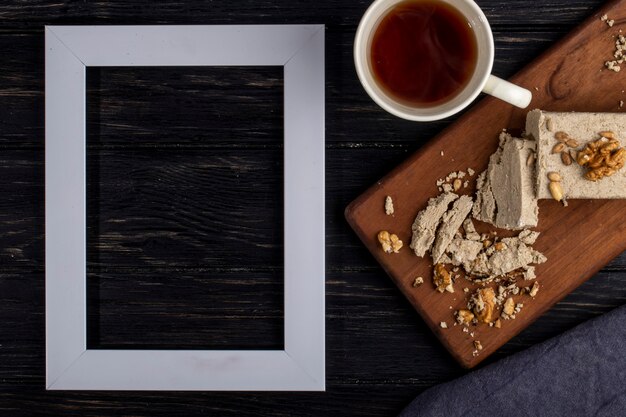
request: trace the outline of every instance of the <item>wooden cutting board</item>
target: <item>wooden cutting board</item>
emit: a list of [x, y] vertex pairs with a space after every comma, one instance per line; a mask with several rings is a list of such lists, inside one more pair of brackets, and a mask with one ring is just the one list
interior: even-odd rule
[[[455, 359], [464, 367], [472, 368], [525, 328], [558, 301], [592, 276], [607, 263], [626, 249], [626, 200], [571, 200], [566, 208], [555, 201], [541, 200], [538, 229], [541, 234], [534, 247], [546, 255], [549, 260], [536, 268], [540, 290], [534, 299], [521, 295], [514, 298], [525, 306], [516, 319], [503, 321], [500, 330], [483, 324], [471, 327], [474, 337], [454, 325], [453, 311], [465, 307], [467, 296], [462, 287], [476, 288], [463, 278], [455, 284], [455, 293], [440, 294], [433, 289], [431, 257], [417, 258], [408, 246], [411, 239], [411, 226], [416, 214], [426, 206], [428, 199], [438, 194], [436, 181], [453, 171], [466, 171], [469, 166], [478, 173], [486, 168], [489, 156], [497, 149], [499, 132], [504, 128], [514, 131], [523, 129], [527, 111], [536, 108], [552, 111], [588, 111], [619, 112], [626, 111], [626, 106], [619, 108], [620, 99], [626, 101], [626, 64], [622, 65], [622, 72], [616, 73], [604, 69], [604, 61], [612, 59], [615, 37], [620, 29], [626, 36], [626, 0], [616, 0], [608, 3], [571, 33], [513, 77], [511, 81], [533, 91], [533, 100], [527, 110], [518, 109], [490, 97], [486, 98], [355, 200], [346, 209], [346, 218], [359, 237]], [[387, 230], [398, 235], [406, 244], [399, 254], [385, 254], [375, 238], [380, 230]], [[396, 214], [387, 217], [383, 208], [386, 195], [393, 196]], [[616, 22], [612, 28], [599, 19], [605, 13]], [[473, 340], [479, 340], [484, 347], [478, 354], [474, 354]], [[412, 284], [418, 275], [424, 278], [425, 284], [414, 289]], [[462, 193], [473, 193], [476, 174]], [[449, 329], [440, 328], [441, 321], [447, 322]]]

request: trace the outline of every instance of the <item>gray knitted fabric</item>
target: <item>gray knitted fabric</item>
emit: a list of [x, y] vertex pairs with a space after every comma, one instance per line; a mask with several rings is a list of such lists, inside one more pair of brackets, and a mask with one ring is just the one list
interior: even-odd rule
[[508, 416], [586, 416], [626, 416], [626, 306], [622, 306], [604, 315], [588, 321], [561, 335], [453, 381], [433, 387], [420, 395], [401, 413], [400, 417]]

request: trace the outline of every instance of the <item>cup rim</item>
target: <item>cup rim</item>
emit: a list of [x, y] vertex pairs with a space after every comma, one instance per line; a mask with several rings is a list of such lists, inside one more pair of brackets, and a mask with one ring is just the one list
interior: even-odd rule
[[[492, 71], [494, 60], [494, 51], [495, 47], [494, 43], [493, 34], [489, 23], [482, 9], [472, 0], [438, 0], [449, 4], [454, 7], [456, 1], [465, 2], [473, 10], [480, 21], [484, 22], [482, 29], [487, 36], [488, 40], [486, 55], [483, 59], [487, 59], [488, 61], [483, 72], [480, 76], [478, 85], [472, 93], [467, 96], [465, 100], [453, 107], [441, 112], [429, 115], [408, 113], [390, 105], [386, 101], [381, 99], [380, 95], [372, 88], [365, 75], [366, 68], [368, 68], [367, 62], [362, 62], [367, 59], [359, 54], [359, 47], [363, 42], [367, 41], [365, 30], [365, 24], [372, 19], [380, 17], [386, 9], [381, 12], [376, 14], [378, 8], [382, 8], [381, 4], [387, 3], [391, 6], [406, 0], [375, 0], [368, 8], [360, 20], [355, 37], [353, 49], [353, 54], [357, 75], [361, 84], [371, 99], [386, 111], [396, 116], [407, 120], [416, 121], [433, 121], [443, 119], [459, 112], [471, 104], [482, 91]], [[456, 8], [460, 13], [465, 14]], [[465, 90], [464, 88], [459, 94]]]

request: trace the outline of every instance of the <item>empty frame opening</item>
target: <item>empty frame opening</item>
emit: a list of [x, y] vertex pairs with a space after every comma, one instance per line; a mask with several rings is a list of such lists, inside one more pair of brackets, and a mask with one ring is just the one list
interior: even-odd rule
[[283, 67], [87, 67], [87, 349], [265, 349], [280, 350], [284, 348], [283, 217]]

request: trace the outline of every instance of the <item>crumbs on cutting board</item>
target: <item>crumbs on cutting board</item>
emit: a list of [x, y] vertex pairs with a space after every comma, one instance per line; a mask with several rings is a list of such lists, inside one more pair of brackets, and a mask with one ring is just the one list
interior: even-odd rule
[[386, 196], [384, 206], [385, 211], [386, 215], [393, 215], [395, 211], [394, 208], [393, 201], [391, 196]]
[[[619, 33], [615, 35], [615, 49], [613, 53], [613, 59], [605, 61], [604, 65], [607, 69], [616, 73], [621, 70], [620, 64], [623, 64], [626, 59], [626, 39], [623, 35]], [[609, 19], [607, 15], [605, 14], [599, 19], [606, 23], [609, 27], [613, 27], [615, 22], [613, 19]]]
[[439, 192], [456, 192], [463, 188], [467, 188], [469, 185], [469, 181], [463, 179], [467, 176], [473, 176], [474, 172], [470, 167], [467, 172], [463, 171], [450, 172], [445, 178], [439, 178], [436, 182]]
[[608, 27], [613, 27], [613, 26], [615, 22], [613, 19], [609, 19], [607, 14], [605, 14], [600, 17], [600, 19], [601, 21], [606, 23]]

